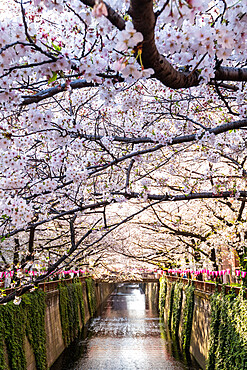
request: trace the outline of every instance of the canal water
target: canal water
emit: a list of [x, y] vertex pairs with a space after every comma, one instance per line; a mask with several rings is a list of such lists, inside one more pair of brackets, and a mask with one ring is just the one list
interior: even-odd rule
[[80, 339], [73, 343], [63, 354], [53, 366], [52, 370], [162, 370], [201, 369], [192, 359], [185, 359], [170, 336], [164, 323], [159, 317], [157, 310], [157, 302], [150, 303], [150, 300], [145, 299], [145, 295], [139, 286], [135, 284], [120, 285], [109, 298], [99, 313], [99, 315], [92, 320]]

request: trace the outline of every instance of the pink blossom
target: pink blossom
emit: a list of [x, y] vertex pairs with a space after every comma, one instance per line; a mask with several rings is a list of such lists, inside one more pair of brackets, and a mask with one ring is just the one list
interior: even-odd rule
[[108, 17], [106, 16], [108, 16], [108, 12], [106, 6], [103, 1], [96, 1], [92, 11], [92, 15], [96, 18], [98, 18], [102, 16]]

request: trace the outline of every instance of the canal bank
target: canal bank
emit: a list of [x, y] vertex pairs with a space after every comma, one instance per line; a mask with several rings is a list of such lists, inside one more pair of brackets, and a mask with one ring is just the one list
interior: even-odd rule
[[31, 370], [41, 370], [49, 368], [56, 360], [70, 343], [75, 340], [79, 333], [100, 306], [107, 298], [115, 288], [115, 283], [94, 282], [92, 279], [79, 278], [81, 279], [68, 279], [61, 281], [48, 282], [41, 285], [37, 291], [23, 296], [20, 305], [15, 305], [11, 302], [6, 305], [0, 307], [0, 369]]
[[[191, 353], [203, 369], [211, 370], [226, 368], [247, 370], [247, 308], [246, 291], [236, 288], [230, 288], [217, 285], [168, 276], [158, 281], [139, 283], [145, 295], [145, 308], [139, 311], [142, 315], [142, 328], [146, 329], [148, 320], [153, 320], [154, 333], [157, 329], [157, 312], [158, 306], [165, 325], [158, 335], [167, 339], [168, 346], [176, 349], [169, 352], [180, 354], [176, 359], [183, 362], [183, 353]], [[23, 295], [20, 305], [14, 305], [12, 301], [5, 306], [0, 306], [0, 369], [32, 370], [39, 369], [44, 370], [50, 367], [67, 347], [77, 338], [82, 329], [86, 329], [86, 325], [94, 315], [96, 311], [115, 289], [116, 285], [112, 283], [95, 282], [91, 279], [78, 279], [80, 280], [67, 279], [63, 281], [45, 283], [33, 293]], [[116, 301], [110, 304], [120, 308], [119, 317], [126, 324], [124, 331], [131, 334], [131, 324], [136, 325], [134, 319], [129, 321], [130, 315], [122, 316], [121, 300], [125, 299], [123, 294], [119, 294]], [[132, 295], [131, 300], [126, 299], [125, 306], [133, 309], [135, 301], [141, 306], [143, 297]], [[174, 347], [174, 342], [170, 338], [170, 333], [179, 343], [182, 351]], [[121, 328], [115, 326], [116, 334], [121, 333]], [[114, 320], [110, 322], [110, 327], [114, 328]], [[108, 306], [106, 311], [110, 313], [112, 307]], [[144, 337], [143, 332], [139, 335], [137, 330], [137, 336]], [[109, 325], [106, 332], [110, 332]], [[149, 344], [141, 347], [149, 347]]]
[[159, 302], [161, 314], [168, 326], [171, 333], [178, 341], [182, 350], [186, 353], [191, 353], [203, 369], [211, 370], [220, 369], [236, 369], [247, 370], [247, 309], [246, 290], [239, 287], [230, 287], [199, 281], [193, 281], [173, 276], [165, 276], [160, 281], [160, 298]]
[[[80, 300], [77, 301], [79, 326], [74, 322], [73, 327], [69, 322], [71, 319], [75, 321], [75, 316], [72, 312], [75, 311], [75, 307], [71, 306], [71, 300], [75, 299], [74, 295], [70, 293], [70, 287], [74, 284], [70, 284], [55, 290], [47, 292], [46, 299], [46, 307], [45, 322], [47, 359], [48, 367], [50, 367], [70, 343], [77, 337], [79, 333], [93, 315], [115, 288], [115, 284], [111, 283], [95, 282], [91, 279], [84, 279], [80, 281], [82, 292], [83, 305], [80, 307]], [[61, 291], [65, 291], [65, 301], [60, 300], [63, 296]], [[30, 366], [30, 370], [35, 369], [35, 363]], [[71, 308], [72, 314], [69, 314], [69, 306]]]

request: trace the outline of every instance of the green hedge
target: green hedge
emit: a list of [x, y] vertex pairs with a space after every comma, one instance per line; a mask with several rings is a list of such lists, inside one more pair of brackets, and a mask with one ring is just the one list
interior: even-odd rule
[[4, 361], [4, 342], [6, 346], [8, 356], [9, 368], [15, 370], [26, 370], [26, 361], [24, 349], [24, 345], [25, 335], [26, 335], [30, 343], [34, 353], [36, 364], [36, 368], [39, 370], [47, 369], [46, 352], [45, 318], [45, 293], [37, 289], [34, 293], [30, 293], [23, 296], [20, 305], [16, 305], [11, 302], [6, 305], [0, 306], [0, 334], [1, 338], [0, 343], [0, 369], [5, 370], [7, 367]]

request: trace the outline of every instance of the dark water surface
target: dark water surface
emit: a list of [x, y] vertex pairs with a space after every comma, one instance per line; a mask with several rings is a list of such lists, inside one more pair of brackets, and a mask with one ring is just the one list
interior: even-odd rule
[[139, 286], [134, 284], [120, 285], [109, 298], [98, 317], [92, 319], [83, 337], [71, 345], [58, 360], [52, 368], [52, 370], [131, 370], [139, 369], [142, 370], [161, 370], [200, 369], [200, 367], [189, 361], [185, 361], [183, 357], [167, 334], [167, 330], [164, 324], [160, 319], [156, 310], [157, 302], [151, 308], [151, 304], [145, 300], [145, 296]]

